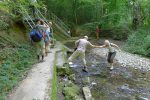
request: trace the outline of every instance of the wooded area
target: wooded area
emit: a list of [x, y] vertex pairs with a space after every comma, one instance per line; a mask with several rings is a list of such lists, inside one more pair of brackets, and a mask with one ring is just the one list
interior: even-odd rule
[[[24, 6], [28, 12], [27, 13], [31, 14], [30, 8], [34, 6], [39, 9], [48, 20], [49, 21], [53, 21], [48, 18], [52, 15], [50, 14], [53, 13], [65, 23], [69, 28], [73, 36], [77, 36], [79, 37], [85, 35], [89, 36], [89, 38], [95, 39], [95, 34], [96, 26], [98, 26], [101, 30], [100, 36], [100, 40], [108, 38], [110, 40], [114, 39], [126, 42], [122, 51], [126, 51], [134, 54], [138, 54], [146, 57], [150, 57], [150, 0], [0, 0], [0, 42], [0, 71], [1, 69], [0, 78], [0, 99], [5, 100], [7, 95], [18, 83], [26, 74], [25, 72], [30, 69], [35, 62], [36, 55], [33, 47], [30, 43], [28, 37], [29, 29], [27, 29], [23, 23], [23, 16], [20, 12], [20, 4]], [[63, 37], [59, 36], [62, 35], [66, 38], [64, 34], [57, 33], [59, 39]], [[31, 1], [37, 2], [32, 5]], [[56, 32], [54, 27], [54, 36]]]
[[[75, 27], [83, 28], [88, 31], [90, 32], [88, 33], [94, 32], [97, 25], [102, 29], [103, 36], [103, 34], [107, 34], [109, 33], [111, 38], [116, 39], [122, 40], [123, 39], [128, 39], [127, 45], [126, 48], [127, 50], [133, 53], [141, 54], [146, 56], [150, 56], [150, 35], [149, 31], [150, 21], [150, 4], [149, 6], [150, 1], [148, 0], [96, 0], [41, 0], [37, 0], [38, 4], [36, 6], [40, 8], [41, 10], [47, 8], [46, 12], [48, 17], [50, 13], [51, 12], [55, 14], [69, 26], [70, 28], [75, 30]], [[25, 5], [30, 5], [30, 0], [13, 0], [11, 1], [6, 1], [2, 3], [1, 4], [1, 9], [5, 9], [6, 8], [13, 16], [13, 9], [17, 10], [18, 8], [16, 3], [21, 3]]]
[[71, 27], [76, 25], [85, 27], [87, 30], [92, 31], [90, 30], [95, 30], [96, 25], [99, 25], [104, 32], [105, 35], [105, 30], [110, 30], [107, 32], [109, 32], [114, 35], [109, 35], [113, 38], [122, 40], [128, 38], [126, 49], [131, 52], [148, 56], [150, 56], [150, 35], [149, 31], [150, 21], [150, 4], [149, 6], [150, 1], [148, 0], [98, 0], [46, 0], [45, 3], [49, 12], [53, 12], [54, 13]]
[[149, 3], [150, 1], [146, 0], [104, 0], [48, 0], [45, 2], [47, 5], [48, 11], [53, 12], [57, 15], [62, 19], [69, 23], [77, 24], [78, 25], [96, 22], [102, 25], [102, 27], [107, 29], [109, 28], [123, 26], [131, 27], [132, 25], [134, 29], [140, 28], [138, 27], [141, 26], [148, 26], [150, 25], [149, 14], [149, 7], [150, 9]]

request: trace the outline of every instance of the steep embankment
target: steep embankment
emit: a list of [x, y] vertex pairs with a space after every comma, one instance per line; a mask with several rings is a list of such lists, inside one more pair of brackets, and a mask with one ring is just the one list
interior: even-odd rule
[[35, 51], [33, 47], [34, 46], [29, 45], [28, 39], [26, 34], [26, 30], [23, 25], [20, 21], [15, 21], [16, 18], [3, 11], [0, 11], [0, 100], [5, 100], [8, 93], [10, 91], [18, 84], [19, 80], [25, 77], [26, 70], [30, 69], [31, 65], [35, 62]]

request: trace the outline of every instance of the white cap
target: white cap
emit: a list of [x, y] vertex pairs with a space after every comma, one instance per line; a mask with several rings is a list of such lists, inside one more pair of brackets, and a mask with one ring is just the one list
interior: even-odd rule
[[88, 40], [88, 36], [84, 36], [84, 38]]

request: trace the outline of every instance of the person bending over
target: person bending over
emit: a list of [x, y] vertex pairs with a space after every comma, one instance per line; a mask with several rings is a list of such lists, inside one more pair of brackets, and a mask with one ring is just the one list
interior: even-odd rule
[[95, 48], [96, 47], [100, 47], [98, 46], [92, 45], [88, 40], [88, 36], [84, 36], [84, 38], [82, 39], [80, 39], [75, 42], [76, 50], [75, 51], [68, 59], [69, 64], [72, 64], [72, 60], [73, 61], [78, 57], [80, 57], [84, 65], [83, 71], [86, 71], [87, 73], [87, 67], [85, 57], [85, 52], [87, 47], [89, 46]]

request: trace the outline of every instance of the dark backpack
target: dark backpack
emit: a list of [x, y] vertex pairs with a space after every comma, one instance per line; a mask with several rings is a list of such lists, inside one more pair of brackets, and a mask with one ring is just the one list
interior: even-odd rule
[[35, 28], [31, 30], [30, 34], [30, 38], [31, 38], [33, 42], [37, 42], [41, 41], [43, 36], [41, 32], [36, 28]]

